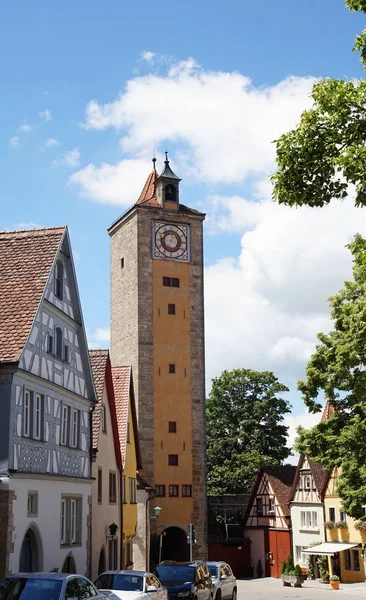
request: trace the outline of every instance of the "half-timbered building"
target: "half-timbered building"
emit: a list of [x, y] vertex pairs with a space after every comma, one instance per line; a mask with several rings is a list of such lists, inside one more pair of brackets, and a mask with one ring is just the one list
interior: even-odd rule
[[89, 564], [89, 505], [91, 490], [90, 451], [91, 411], [96, 400], [79, 297], [68, 232], [66, 227], [8, 232], [0, 232], [0, 473], [0, 576], [17, 571], [61, 571], [87, 573]]
[[324, 529], [324, 512], [322, 498], [322, 490], [326, 477], [326, 473], [321, 465], [312, 461], [304, 455], [300, 455], [290, 499], [292, 531], [292, 543], [294, 562], [300, 565], [303, 570], [307, 569], [308, 555], [302, 552], [312, 544], [317, 544], [323, 542], [325, 538]]
[[258, 575], [258, 563], [260, 563], [264, 575], [274, 577], [280, 577], [282, 563], [291, 553], [291, 526], [289, 497], [297, 466], [289, 465], [279, 466], [266, 466], [261, 468], [249, 503], [245, 520], [245, 535], [251, 539], [251, 555], [255, 571]]

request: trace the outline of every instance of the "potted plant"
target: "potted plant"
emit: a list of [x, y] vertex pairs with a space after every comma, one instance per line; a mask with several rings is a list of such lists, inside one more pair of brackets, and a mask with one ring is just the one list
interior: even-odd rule
[[332, 589], [338, 590], [339, 589], [339, 585], [340, 581], [338, 576], [337, 575], [333, 575], [329, 577], [330, 584]]
[[335, 522], [333, 521], [326, 521], [325, 523], [324, 521], [324, 525], [327, 529], [331, 530], [335, 528], [336, 526]]
[[337, 529], [348, 529], [348, 524], [344, 521], [339, 521], [334, 524]]
[[290, 557], [282, 563], [281, 576], [284, 586], [291, 586], [292, 584], [296, 587], [302, 587], [302, 583], [304, 582], [304, 576], [301, 569], [299, 565], [294, 566], [292, 557]]

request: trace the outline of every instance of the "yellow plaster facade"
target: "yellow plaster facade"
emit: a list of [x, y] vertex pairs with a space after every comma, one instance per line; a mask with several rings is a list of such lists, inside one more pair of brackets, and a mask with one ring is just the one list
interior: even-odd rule
[[131, 406], [131, 397], [129, 397], [128, 409], [126, 450], [125, 451], [123, 477], [124, 482], [123, 485], [123, 556], [125, 564], [129, 560], [133, 561], [132, 548], [132, 539], [136, 532], [138, 512], [137, 507], [137, 485], [136, 481], [137, 471], [137, 459], [136, 440], [133, 422]]
[[[366, 543], [366, 532], [358, 531], [355, 527], [355, 520], [349, 516], [345, 516], [348, 528], [336, 528], [330, 529], [326, 526], [325, 533], [327, 542], [340, 542], [357, 544], [357, 547], [339, 553], [341, 580], [345, 583], [361, 582], [365, 580], [365, 565], [363, 553], [363, 547]], [[333, 521], [338, 522], [342, 520], [343, 513], [342, 511], [341, 500], [337, 494], [336, 489], [337, 480], [339, 473], [339, 469], [334, 469], [329, 479], [324, 496], [324, 500], [325, 522]], [[334, 574], [334, 562], [329, 557], [328, 561], [330, 575]]]

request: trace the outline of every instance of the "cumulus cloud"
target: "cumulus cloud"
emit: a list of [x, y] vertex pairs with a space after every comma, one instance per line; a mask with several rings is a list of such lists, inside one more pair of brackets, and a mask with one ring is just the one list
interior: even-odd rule
[[[316, 425], [320, 421], [321, 415], [320, 413], [315, 414], [311, 414], [306, 411], [304, 411], [295, 416], [291, 415], [285, 416], [284, 420], [284, 424], [289, 427], [288, 432], [288, 440], [287, 445], [292, 451], [293, 449], [295, 440], [297, 436], [297, 429], [299, 425], [300, 425], [306, 429], [310, 429]], [[298, 462], [299, 454], [294, 452], [293, 451], [293, 456], [285, 461], [296, 465]]]
[[78, 148], [74, 148], [74, 149], [67, 151], [59, 156], [53, 163], [54, 165], [59, 166], [65, 166], [71, 168], [77, 167], [80, 163], [80, 152]]
[[52, 116], [51, 112], [47, 109], [46, 109], [43, 111], [39, 112], [39, 116], [45, 121], [50, 121], [52, 120]]
[[152, 63], [156, 55], [154, 52], [145, 50], [140, 53], [140, 59], [141, 61], [145, 61], [148, 63]]
[[20, 140], [19, 136], [13, 136], [9, 141], [9, 146], [14, 148], [19, 146], [20, 144]]
[[27, 124], [23, 124], [18, 128], [17, 132], [20, 133], [27, 133], [31, 131], [32, 129], [33, 128], [29, 125]]
[[53, 138], [49, 138], [44, 142], [43, 146], [46, 148], [55, 147], [53, 146], [58, 146], [60, 143], [57, 139]]
[[93, 331], [87, 331], [88, 345], [90, 349], [94, 349], [103, 348], [109, 347], [110, 335], [110, 329], [106, 327], [100, 327]]

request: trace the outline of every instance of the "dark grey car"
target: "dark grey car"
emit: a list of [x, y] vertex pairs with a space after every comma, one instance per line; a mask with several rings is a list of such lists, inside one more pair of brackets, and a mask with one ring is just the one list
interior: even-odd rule
[[90, 598], [94, 600], [106, 600], [105, 594], [101, 593], [90, 580], [83, 576], [75, 574], [45, 573], [19, 573], [8, 576], [0, 581], [0, 600], [84, 600]]

